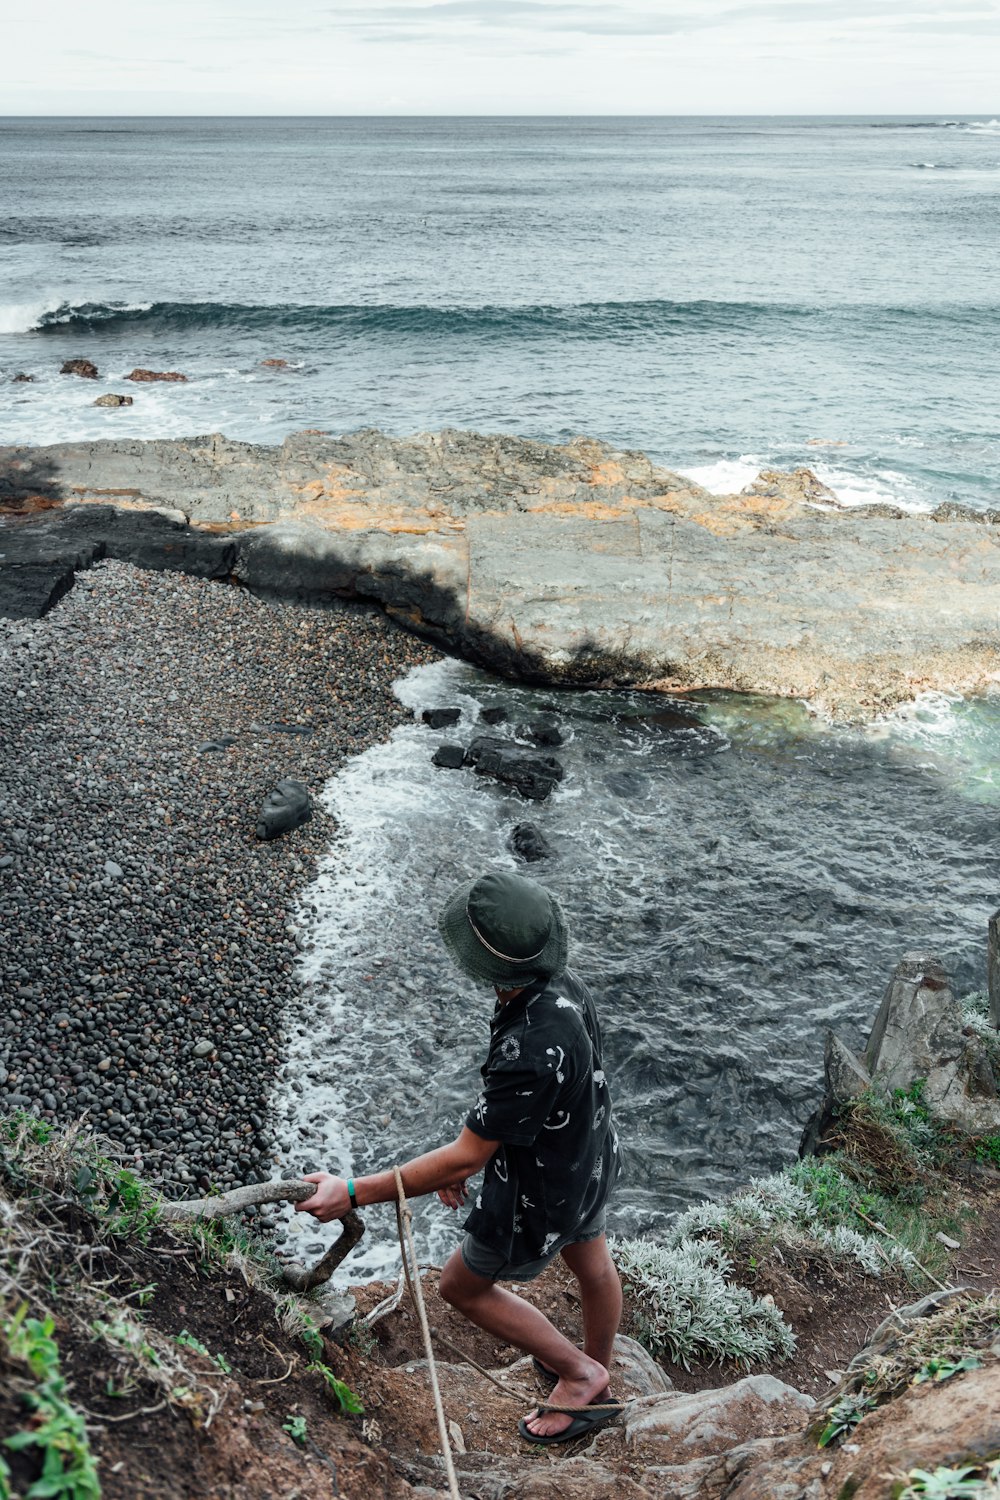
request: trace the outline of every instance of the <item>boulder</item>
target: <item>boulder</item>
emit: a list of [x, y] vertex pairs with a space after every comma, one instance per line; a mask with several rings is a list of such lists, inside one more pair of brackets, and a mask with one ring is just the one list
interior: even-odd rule
[[768, 1374], [749, 1375], [729, 1386], [680, 1394], [655, 1395], [630, 1402], [625, 1415], [626, 1445], [647, 1462], [688, 1463], [692, 1460], [722, 1454], [755, 1438], [779, 1436], [802, 1429], [814, 1407], [814, 1399]]
[[59, 373], [79, 376], [83, 378], [92, 379], [98, 378], [98, 368], [89, 360], [77, 358], [66, 361], [62, 366]]
[[564, 737], [558, 726], [548, 720], [539, 720], [517, 726], [516, 733], [521, 739], [529, 739], [540, 746], [549, 747], [558, 747], [564, 743]]
[[137, 367], [125, 378], [131, 381], [143, 383], [156, 382], [156, 381], [178, 383], [186, 383], [190, 377], [175, 371], [159, 372]]
[[445, 744], [438, 747], [432, 758], [432, 764], [438, 767], [452, 769], [459, 769], [465, 764], [465, 750], [463, 746], [454, 744]]
[[500, 705], [488, 705], [481, 708], [480, 713], [480, 721], [493, 727], [507, 721], [508, 717], [508, 712], [506, 708]]
[[525, 821], [515, 825], [508, 839], [508, 848], [518, 857], [528, 863], [538, 861], [551, 856], [552, 849], [541, 830], [533, 822]]
[[922, 1099], [936, 1118], [976, 1135], [1000, 1130], [1000, 1100], [989, 1054], [983, 1041], [965, 1025], [961, 1005], [953, 994], [944, 968], [933, 955], [914, 951], [905, 955], [895, 970], [872, 1029], [863, 1061], [874, 1079], [887, 1090], [908, 1089], [919, 1079], [923, 1079]]
[[134, 397], [113, 393], [106, 393], [94, 401], [93, 405], [99, 407], [118, 408], [132, 405]]
[[839, 1104], [858, 1097], [871, 1087], [872, 1079], [864, 1065], [831, 1030], [827, 1029], [824, 1058], [825, 1079], [828, 1096]]
[[477, 775], [489, 776], [515, 789], [524, 797], [531, 800], [544, 800], [564, 777], [564, 767], [554, 757], [541, 755], [518, 746], [507, 740], [491, 736], [477, 736], [466, 751], [465, 763], [472, 766]]
[[457, 707], [444, 707], [440, 708], [425, 709], [422, 713], [422, 720], [429, 728], [436, 729], [450, 726], [458, 722], [461, 717], [461, 709]]
[[36, 377], [30, 374], [23, 372], [19, 372], [12, 377], [12, 383], [35, 383]]
[[309, 793], [305, 786], [293, 779], [282, 779], [266, 797], [259, 814], [256, 828], [257, 838], [264, 840], [271, 840], [298, 827], [312, 817], [312, 805]]
[[790, 472], [775, 470], [762, 470], [753, 482], [741, 491], [741, 495], [789, 501], [794, 504], [820, 504], [826, 506], [838, 506], [839, 502], [835, 493], [819, 480], [811, 469], [800, 467]]

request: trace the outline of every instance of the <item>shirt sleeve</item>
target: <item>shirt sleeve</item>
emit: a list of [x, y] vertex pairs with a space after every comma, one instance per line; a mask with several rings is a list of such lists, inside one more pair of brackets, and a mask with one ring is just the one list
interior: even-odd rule
[[562, 1048], [541, 1048], [536, 1056], [519, 1051], [514, 1057], [511, 1041], [507, 1038], [506, 1045], [492, 1051], [488, 1060], [483, 1088], [466, 1121], [467, 1127], [481, 1138], [514, 1145], [532, 1145], [553, 1113], [558, 1115], [557, 1104], [564, 1081]]

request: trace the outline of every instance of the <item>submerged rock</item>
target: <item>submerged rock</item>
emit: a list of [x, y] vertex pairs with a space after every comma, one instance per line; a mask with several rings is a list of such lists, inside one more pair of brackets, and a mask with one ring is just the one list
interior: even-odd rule
[[117, 408], [119, 407], [132, 406], [134, 397], [113, 393], [106, 393], [94, 401], [93, 405], [99, 407]]
[[527, 862], [536, 862], [551, 856], [553, 851], [541, 830], [533, 822], [520, 822], [513, 828], [508, 840], [508, 847], [516, 856]]
[[264, 840], [270, 840], [294, 829], [312, 818], [312, 805], [309, 793], [303, 784], [293, 779], [280, 780], [265, 799], [256, 826], [257, 838]]
[[558, 726], [547, 720], [538, 720], [530, 723], [517, 726], [516, 734], [521, 738], [533, 740], [536, 744], [547, 747], [558, 747], [564, 743], [564, 737]]
[[495, 726], [508, 721], [508, 712], [506, 708], [500, 705], [488, 705], [481, 708], [479, 717], [482, 722], [491, 726]]
[[30, 374], [23, 372], [19, 372], [12, 377], [12, 383], [35, 383], [36, 377]]

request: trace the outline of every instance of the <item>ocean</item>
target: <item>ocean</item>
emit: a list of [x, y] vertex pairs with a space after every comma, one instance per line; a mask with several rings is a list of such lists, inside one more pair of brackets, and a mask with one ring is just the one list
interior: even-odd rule
[[[808, 464], [850, 504], [878, 498], [922, 510], [951, 499], [980, 508], [1000, 503], [1000, 302], [997, 290], [1000, 122], [987, 119], [589, 119], [8, 120], [0, 122], [0, 441], [34, 443], [104, 436], [143, 438], [213, 432], [270, 443], [299, 428], [417, 430], [457, 426], [558, 440], [583, 433], [647, 452], [721, 493], [741, 487], [763, 466]], [[323, 792], [340, 834], [298, 911], [306, 986], [273, 1102], [284, 1169], [370, 1170], [449, 1138], [460, 1127], [486, 1043], [489, 1000], [450, 971], [434, 929], [435, 912], [453, 886], [488, 865], [515, 865], [506, 843], [514, 822], [532, 815], [556, 851], [538, 871], [566, 905], [576, 963], [599, 995], [629, 1170], [612, 1215], [619, 1232], [653, 1233], [672, 1212], [788, 1161], [817, 1095], [825, 1025], [860, 1046], [895, 962], [910, 948], [933, 948], [965, 991], [984, 985], [986, 920], [998, 902], [1000, 700], [928, 695], [867, 730], [832, 729], [798, 703], [697, 693], [698, 727], [681, 731], [655, 720], [659, 702], [639, 693], [538, 693], [449, 661], [411, 673], [398, 689], [415, 722], [348, 764]], [[554, 703], [568, 775], [548, 804], [528, 810], [498, 788], [429, 764], [438, 736], [418, 722], [422, 707], [460, 704], [466, 740], [485, 701], [503, 701], [515, 725]], [[417, 1213], [421, 1251], [439, 1260], [455, 1242], [455, 1220], [431, 1201]], [[349, 1274], [392, 1271], [394, 1233], [375, 1217]], [[185, 372], [185, 385], [122, 385], [135, 365]], [[96, 383], [57, 374], [75, 356], [100, 366]], [[132, 409], [94, 409], [104, 390], [131, 391]], [[317, 1244], [327, 1233], [298, 1215], [287, 1234]]]
[[[7, 119], [0, 121], [0, 441], [36, 443], [103, 436], [158, 437], [210, 432], [273, 443], [297, 428], [419, 430], [457, 426], [558, 440], [583, 433], [645, 451], [722, 492], [740, 486], [763, 464], [810, 464], [847, 502], [879, 498], [919, 508], [950, 499], [981, 507], [1000, 501], [1000, 314], [997, 297], [1000, 124], [996, 119], [756, 118], [272, 119]], [[121, 386], [135, 365], [187, 373], [185, 386]], [[62, 361], [82, 355], [100, 366], [96, 384], [57, 374]], [[94, 396], [109, 389], [134, 394], [130, 410], [93, 409]], [[288, 369], [262, 368], [266, 358], [288, 360]], [[10, 384], [16, 372], [34, 375], [35, 384]]]

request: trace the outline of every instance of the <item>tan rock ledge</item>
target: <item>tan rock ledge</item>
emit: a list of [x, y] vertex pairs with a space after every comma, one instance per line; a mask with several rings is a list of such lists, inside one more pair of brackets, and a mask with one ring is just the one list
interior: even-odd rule
[[232, 579], [262, 594], [299, 601], [352, 597], [375, 601], [401, 621], [475, 661], [535, 682], [641, 686], [674, 692], [706, 687], [801, 698], [836, 720], [862, 722], [927, 689], [973, 693], [1000, 679], [1000, 517], [947, 506], [925, 516], [885, 507], [847, 508], [807, 469], [764, 473], [741, 494], [718, 497], [637, 453], [580, 437], [564, 445], [457, 431], [398, 438], [365, 429], [342, 438], [308, 431], [271, 448], [209, 436], [183, 440], [107, 441], [0, 450], [0, 506], [20, 520], [5, 526], [0, 571], [0, 613], [41, 614], [69, 584], [36, 572], [75, 548], [76, 566], [87, 566], [85, 539], [102, 555]]

